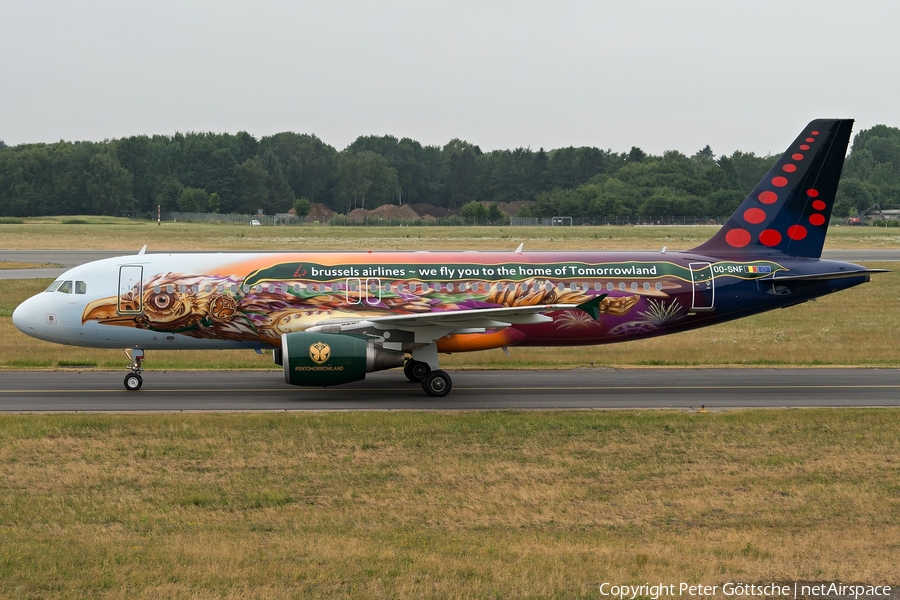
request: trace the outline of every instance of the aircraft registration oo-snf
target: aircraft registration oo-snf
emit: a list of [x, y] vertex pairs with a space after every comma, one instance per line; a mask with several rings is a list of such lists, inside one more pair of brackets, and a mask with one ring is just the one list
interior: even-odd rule
[[139, 390], [145, 350], [271, 349], [288, 385], [331, 386], [364, 379], [368, 372], [399, 367], [430, 396], [445, 396], [451, 389], [451, 377], [439, 367], [439, 354], [521, 346], [556, 346], [605, 344], [684, 331], [793, 305], [867, 282], [874, 271], [858, 265], [820, 259], [853, 121], [822, 119], [809, 124], [713, 238], [688, 252], [523, 252], [521, 246], [514, 252], [302, 252], [227, 254], [140, 254], [97, 261], [71, 269], [41, 293], [23, 302], [12, 315], [15, 326], [29, 336], [66, 345], [127, 349], [132, 363], [124, 383], [128, 390]]

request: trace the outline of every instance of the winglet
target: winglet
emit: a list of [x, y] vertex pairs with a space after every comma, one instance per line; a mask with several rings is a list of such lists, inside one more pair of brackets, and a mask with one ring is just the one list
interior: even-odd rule
[[578, 305], [577, 308], [582, 310], [590, 315], [595, 320], [599, 320], [600, 310], [599, 305], [609, 294], [602, 294]]

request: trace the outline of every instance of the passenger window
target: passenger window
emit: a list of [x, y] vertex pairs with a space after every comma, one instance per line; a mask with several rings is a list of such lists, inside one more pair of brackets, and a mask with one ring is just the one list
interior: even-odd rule
[[53, 282], [45, 289], [45, 292], [52, 292], [56, 291], [59, 287], [63, 281], [57, 280]]
[[657, 282], [655, 285], [656, 290], [661, 291], [663, 286], [662, 286], [661, 282]]
[[73, 282], [71, 281], [66, 281], [59, 287], [57, 291], [68, 294], [72, 294]]
[[609, 291], [613, 291], [615, 287], [613, 283], [612, 282], [608, 282], [607, 286], [607, 290]]
[[626, 285], [624, 282], [620, 282], [619, 285], [619, 290], [621, 291], [625, 291], [626, 289]]
[[83, 281], [76, 281], [75, 284], [75, 293], [78, 294], [85, 294], [86, 292], [86, 283]]

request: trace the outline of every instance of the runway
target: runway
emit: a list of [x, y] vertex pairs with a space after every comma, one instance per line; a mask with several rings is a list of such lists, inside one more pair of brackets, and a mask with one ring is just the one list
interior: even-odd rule
[[703, 404], [707, 409], [829, 407], [900, 407], [900, 369], [591, 369], [526, 371], [451, 371], [454, 386], [448, 397], [437, 399], [426, 396], [419, 385], [408, 382], [399, 370], [371, 374], [365, 381], [333, 388], [302, 388], [285, 385], [280, 371], [176, 372], [144, 372], [144, 387], [136, 392], [125, 391], [122, 382], [125, 372], [64, 371], [50, 372], [5, 372], [0, 375], [0, 412], [163, 411], [343, 411], [347, 410], [664, 409], [699, 410]]
[[[56, 278], [69, 268], [100, 259], [134, 254], [136, 249], [117, 251], [4, 250], [0, 250], [0, 261], [61, 264], [64, 268], [30, 269], [0, 269], [0, 279]], [[900, 261], [900, 249], [878, 249], [874, 250], [825, 250], [822, 257], [826, 259], [854, 262], [891, 262]], [[163, 251], [159, 252], [148, 252], [148, 254], [179, 254], [190, 253], [190, 251]]]

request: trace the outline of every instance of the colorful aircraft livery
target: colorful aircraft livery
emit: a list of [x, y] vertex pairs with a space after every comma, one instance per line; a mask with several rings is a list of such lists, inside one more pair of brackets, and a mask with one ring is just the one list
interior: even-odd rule
[[852, 127], [852, 120], [816, 120], [808, 125], [717, 234], [697, 248], [683, 252], [511, 252], [298, 252], [230, 254], [143, 254], [103, 260], [76, 267], [15, 309], [12, 321], [29, 336], [69, 345], [127, 349], [133, 361], [124, 386], [139, 390], [145, 349], [270, 349], [288, 385], [330, 386], [361, 380], [370, 372], [399, 367], [430, 396], [445, 396], [451, 389], [451, 377], [439, 367], [439, 354], [521, 346], [551, 346], [604, 344], [682, 331], [789, 306], [869, 281], [872, 270], [853, 264], [819, 259]]

